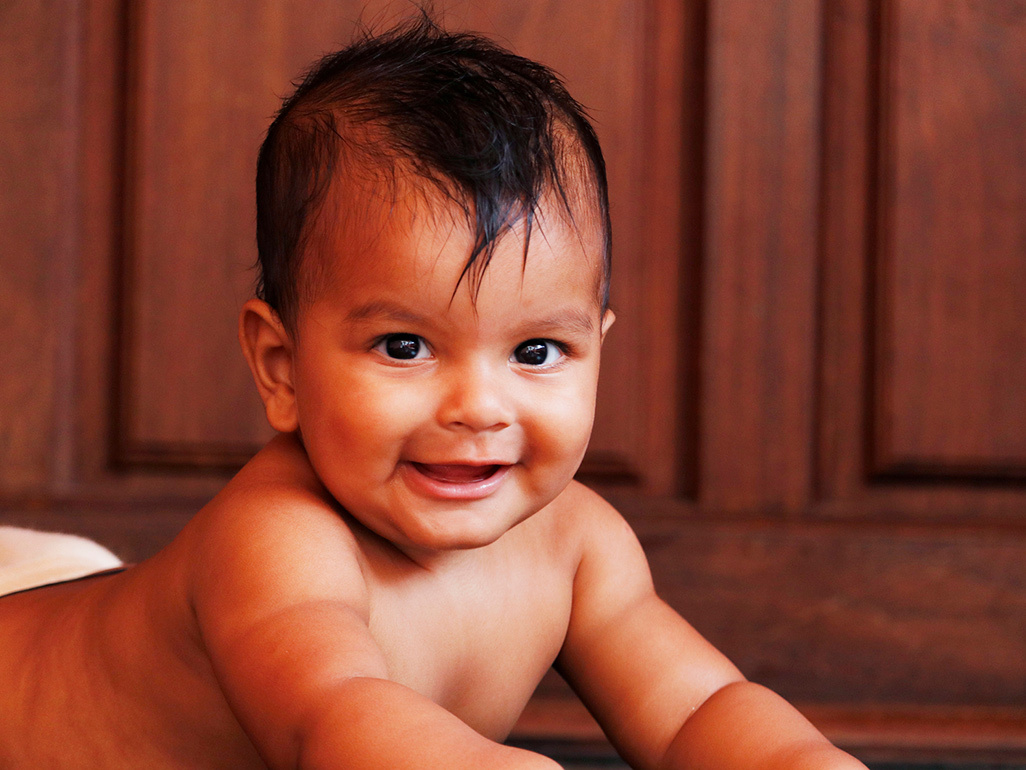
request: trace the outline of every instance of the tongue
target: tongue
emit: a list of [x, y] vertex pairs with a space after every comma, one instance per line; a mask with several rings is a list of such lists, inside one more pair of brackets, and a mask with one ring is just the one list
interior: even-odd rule
[[493, 465], [478, 466], [470, 465], [451, 465], [414, 463], [419, 471], [425, 475], [437, 480], [450, 483], [469, 483], [483, 480], [494, 474], [499, 466]]

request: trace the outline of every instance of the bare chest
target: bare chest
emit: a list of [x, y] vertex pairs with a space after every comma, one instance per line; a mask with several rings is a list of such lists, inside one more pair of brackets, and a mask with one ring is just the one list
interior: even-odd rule
[[478, 572], [447, 581], [408, 581], [400, 587], [380, 583], [372, 593], [370, 628], [386, 657], [392, 679], [432, 699], [484, 735], [500, 740], [505, 738], [539, 682], [559, 652], [567, 631], [571, 602], [571, 579], [554, 568], [528, 574], [516, 571]]

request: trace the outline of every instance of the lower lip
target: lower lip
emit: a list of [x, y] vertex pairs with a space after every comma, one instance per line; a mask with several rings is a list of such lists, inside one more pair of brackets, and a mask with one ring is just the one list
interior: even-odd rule
[[402, 469], [408, 485], [417, 492], [437, 499], [456, 500], [474, 500], [488, 497], [502, 484], [511, 466], [500, 466], [491, 476], [479, 480], [464, 482], [453, 482], [445, 481], [423, 474], [413, 463], [404, 463]]

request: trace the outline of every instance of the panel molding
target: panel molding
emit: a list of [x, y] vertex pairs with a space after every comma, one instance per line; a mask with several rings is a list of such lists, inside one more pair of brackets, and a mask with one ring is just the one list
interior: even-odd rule
[[[700, 201], [700, 178], [684, 180], [684, 156], [693, 161], [702, 149], [689, 143], [700, 134], [700, 106], [690, 113], [688, 151], [680, 140], [684, 98], [682, 82], [694, 85], [696, 72], [684, 72], [679, 53], [704, 34], [700, 10], [686, 11], [668, 0], [628, 0], [616, 15], [611, 6], [604, 18], [634, 66], [621, 70], [619, 87], [631, 96], [621, 115], [605, 118], [617, 158], [611, 158], [623, 210], [637, 214], [613, 229], [623, 253], [614, 270], [626, 292], [621, 321], [614, 330], [610, 343], [626, 352], [604, 378], [608, 391], [600, 408], [613, 427], [601, 423], [578, 476], [598, 484], [662, 493], [693, 487], [694, 467], [680, 455], [696, 451], [688, 405], [695, 403], [693, 344], [684, 359], [650, 349], [652, 339], [677, 338], [680, 299], [676, 275], [683, 243], [691, 243]], [[156, 206], [174, 202], [154, 199], [166, 181], [154, 171], [161, 141], [173, 149], [182, 145], [176, 133], [163, 133], [156, 108], [165, 91], [149, 87], [154, 79], [166, 91], [179, 75], [163, 73], [159, 66], [168, 55], [160, 36], [166, 10], [157, 0], [118, 0], [125, 27], [122, 141], [113, 160], [120, 169], [119, 211], [113, 258], [116, 275], [113, 303], [110, 464], [118, 474], [228, 473], [244, 464], [262, 445], [264, 437], [257, 427], [225, 429], [224, 414], [236, 405], [221, 397], [213, 419], [198, 410], [195, 418], [181, 408], [180, 390], [192, 375], [182, 373], [183, 362], [172, 362], [174, 391], [167, 407], [161, 405], [157, 370], [149, 351], [155, 293], [153, 271], [155, 228], [149, 223]], [[543, 13], [541, 5], [532, 13], [511, 15], [509, 24], [526, 24], [509, 34], [524, 36], [529, 48], [550, 45], [550, 34], [534, 28], [532, 18]], [[208, 352], [186, 351], [196, 356], [198, 386], [212, 378]], [[156, 342], [162, 356], [171, 339], [189, 343], [187, 331], [166, 334]], [[250, 403], [241, 406], [239, 420], [253, 422]], [[254, 24], [266, 24], [269, 17], [255, 17]], [[210, 30], [200, 30], [199, 47]], [[197, 116], [197, 127], [205, 126], [203, 115]], [[161, 419], [162, 409], [174, 416]], [[568, 4], [566, 13], [580, 13]]]
[[824, 90], [823, 212], [818, 306], [821, 331], [818, 354], [816, 468], [812, 515], [906, 519], [1023, 521], [1026, 510], [1026, 466], [1017, 461], [1003, 462], [998, 458], [949, 457], [941, 459], [895, 451], [888, 416], [891, 381], [887, 355], [894, 298], [888, 294], [890, 262], [894, 255], [891, 174], [893, 146], [893, 16], [899, 0], [847, 0], [826, 4]]
[[[867, 389], [867, 469], [872, 483], [957, 485], [1026, 487], [1026, 456], [1003, 456], [997, 447], [986, 457], [957, 447], [958, 436], [949, 431], [945, 446], [930, 445], [929, 438], [909, 438], [910, 426], [898, 433], [899, 409], [915, 409], [904, 396], [898, 404], [896, 397], [899, 377], [911, 378], [908, 350], [895, 350], [898, 306], [912, 301], [911, 297], [897, 296], [896, 260], [903, 255], [898, 244], [899, 111], [899, 14], [916, 15], [915, 7], [905, 8], [903, 0], [875, 0], [872, 50], [879, 59], [867, 65], [875, 101], [872, 146], [875, 150], [873, 187], [869, 205], [874, 208], [870, 261], [867, 305], [872, 325], [868, 337], [872, 348], [869, 355], [871, 387]], [[963, 3], [945, 5], [951, 16], [965, 22], [974, 8], [980, 18], [991, 12], [980, 4]], [[913, 311], [921, 315], [922, 333], [935, 332], [925, 314], [940, 311], [918, 306]], [[942, 407], [953, 411], [969, 407], [965, 403], [953, 402]], [[1023, 18], [1004, 20], [1019, 25], [1021, 30], [1026, 30]], [[938, 366], [937, 362], [923, 357], [921, 367]], [[897, 356], [903, 356], [904, 372], [897, 372]], [[978, 122], [977, 131], [993, 130], [984, 122]], [[983, 378], [974, 388], [979, 391], [989, 386]], [[930, 404], [931, 393], [923, 392], [924, 407]], [[926, 371], [927, 382], [936, 380], [936, 372]], [[934, 87], [941, 94], [946, 86], [938, 82]], [[939, 58], [945, 54], [938, 48], [931, 53]], [[973, 421], [980, 424], [985, 419], [978, 415]], [[927, 413], [937, 414], [936, 404]], [[952, 37], [964, 31], [955, 28]], [[1021, 396], [1026, 403], [1026, 386]], [[934, 139], [924, 135], [923, 143]], [[1013, 173], [1014, 166], [1008, 165], [1008, 173]], [[961, 438], [967, 446], [970, 438]], [[1021, 316], [1026, 329], [1026, 315]]]
[[155, 23], [156, 0], [117, 0], [123, 26], [120, 107], [119, 117], [121, 142], [115, 151], [114, 164], [118, 166], [117, 219], [112, 258], [114, 275], [112, 325], [112, 374], [110, 380], [110, 469], [117, 473], [133, 472], [139, 474], [196, 472], [199, 476], [235, 472], [259, 450], [261, 443], [244, 441], [156, 441], [140, 438], [138, 424], [140, 384], [136, 377], [133, 357], [139, 354], [143, 332], [138, 328], [140, 232], [146, 211], [142, 200], [144, 184], [143, 171], [146, 143], [151, 140], [143, 124], [151, 98], [146, 88], [153, 68], [147, 48], [152, 42], [152, 27]]

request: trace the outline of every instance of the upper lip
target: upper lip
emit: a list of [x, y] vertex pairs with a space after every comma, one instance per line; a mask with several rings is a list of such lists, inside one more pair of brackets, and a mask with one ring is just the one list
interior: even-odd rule
[[460, 466], [479, 467], [502, 466], [515, 464], [504, 460], [495, 460], [491, 459], [483, 460], [475, 459], [471, 460], [465, 459], [456, 459], [458, 460], [435, 461], [413, 460], [409, 461], [415, 464], [430, 466]]

